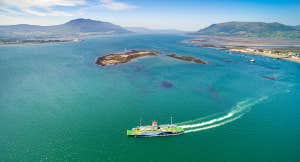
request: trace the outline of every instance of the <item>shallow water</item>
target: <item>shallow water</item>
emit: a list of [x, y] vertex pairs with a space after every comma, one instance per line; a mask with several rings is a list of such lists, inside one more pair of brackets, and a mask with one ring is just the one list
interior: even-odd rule
[[[231, 53], [220, 50], [193, 47], [180, 42], [187, 37], [171, 35], [124, 35], [118, 36], [94, 37], [81, 42], [20, 46], [0, 46], [0, 161], [7, 161], [142, 161], [269, 161], [300, 161], [300, 126], [300, 111], [298, 101], [300, 97], [300, 65], [292, 62], [259, 56], [248, 55], [240, 53]], [[126, 129], [137, 126], [141, 117], [145, 126], [155, 119], [162, 123], [168, 123], [171, 114], [176, 122], [187, 127], [188, 133], [179, 136], [158, 138], [128, 138], [125, 134]], [[101, 67], [94, 64], [95, 58], [108, 53], [122, 51], [126, 49], [141, 49], [158, 50], [163, 53], [159, 56], [140, 59], [124, 64], [113, 66]], [[193, 56], [209, 61], [206, 65], [187, 62], [163, 56], [170, 53]], [[250, 58], [255, 58], [256, 63], [249, 63]]]

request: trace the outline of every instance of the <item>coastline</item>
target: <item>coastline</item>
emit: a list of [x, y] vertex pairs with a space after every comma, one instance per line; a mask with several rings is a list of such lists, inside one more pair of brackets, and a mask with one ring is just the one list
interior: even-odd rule
[[254, 49], [250, 48], [240, 49], [232, 47], [233, 48], [228, 48], [229, 51], [234, 52], [238, 52], [245, 53], [251, 55], [260, 55], [264, 56], [278, 59], [282, 59], [292, 61], [298, 63], [300, 63], [300, 57], [291, 56], [287, 55], [276, 54], [272, 53], [272, 50], [263, 50], [267, 52], [260, 52]]
[[191, 39], [183, 41], [183, 43], [191, 44], [199, 47], [206, 48], [211, 48], [221, 50], [227, 50], [233, 52], [239, 52], [251, 55], [260, 55], [273, 58], [287, 60], [295, 62], [300, 64], [300, 40], [272, 40], [268, 39], [250, 38], [228, 37], [206, 36], [198, 36]]
[[31, 40], [23, 42], [4, 42], [0, 43], [0, 46], [16, 46], [21, 45], [19, 46], [26, 45], [34, 45], [49, 44], [61, 43], [72, 42], [79, 42], [83, 40], [77, 39], [67, 39], [65, 40]]

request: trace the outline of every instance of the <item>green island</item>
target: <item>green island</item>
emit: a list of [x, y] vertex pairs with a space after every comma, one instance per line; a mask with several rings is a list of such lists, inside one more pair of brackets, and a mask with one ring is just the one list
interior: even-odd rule
[[194, 62], [200, 64], [207, 64], [207, 62], [203, 60], [189, 56], [181, 56], [174, 54], [169, 54], [166, 56], [173, 58], [185, 61]]
[[160, 53], [156, 51], [138, 50], [132, 50], [128, 51], [119, 53], [115, 53], [99, 57], [96, 60], [96, 64], [98, 65], [105, 66], [110, 65], [114, 65], [128, 62], [138, 58], [140, 58], [148, 56], [155, 56], [159, 54]]
[[[116, 53], [114, 53], [98, 57], [97, 59], [96, 57], [96, 64], [102, 66], [114, 65], [119, 64], [126, 63], [136, 59], [141, 58], [148, 56], [156, 56], [160, 54], [160, 52], [151, 50], [131, 50], [129, 51], [122, 52]], [[207, 64], [207, 62], [201, 59], [192, 57], [193, 56], [180, 56], [176, 54], [168, 54], [165, 56], [172, 58], [190, 62], [194, 62], [200, 64]]]

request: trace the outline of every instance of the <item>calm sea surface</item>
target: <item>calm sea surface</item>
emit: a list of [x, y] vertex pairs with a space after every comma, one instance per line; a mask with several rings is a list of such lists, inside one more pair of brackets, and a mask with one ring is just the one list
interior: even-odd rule
[[[284, 161], [295, 162], [300, 161], [300, 64], [276, 59], [191, 46], [181, 43], [187, 37], [171, 35], [124, 35], [118, 36], [94, 37], [81, 42], [36, 45], [0, 46], [0, 161], [154, 161], [252, 161]], [[156, 119], [162, 124], [168, 123], [171, 115], [176, 123], [186, 128], [187, 133], [179, 136], [155, 138], [129, 138], [125, 135], [126, 129], [137, 126], [141, 117], [144, 125], [150, 124], [152, 120]], [[94, 64], [95, 58], [108, 53], [124, 51], [124, 49], [145, 49], [162, 51], [160, 56], [143, 58], [124, 64], [113, 66], [101, 67]], [[206, 60], [210, 64], [204, 65], [177, 60], [164, 56], [171, 53], [193, 56]], [[256, 63], [249, 63], [250, 58], [255, 58]]]

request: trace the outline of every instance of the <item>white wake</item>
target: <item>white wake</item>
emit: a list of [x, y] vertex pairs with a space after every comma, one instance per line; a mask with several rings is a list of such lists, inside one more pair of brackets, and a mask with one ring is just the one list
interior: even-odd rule
[[[248, 112], [250, 111], [253, 106], [267, 99], [268, 97], [265, 96], [258, 99], [247, 99], [243, 101], [237, 103], [229, 112], [224, 115], [207, 121], [202, 121], [202, 122], [187, 124], [183, 125], [177, 124], [181, 127], [185, 129], [185, 133], [189, 133], [194, 132], [205, 130], [221, 126], [228, 123], [232, 122], [240, 118]], [[197, 119], [193, 121], [198, 121]], [[188, 122], [183, 122], [186, 123]]]

